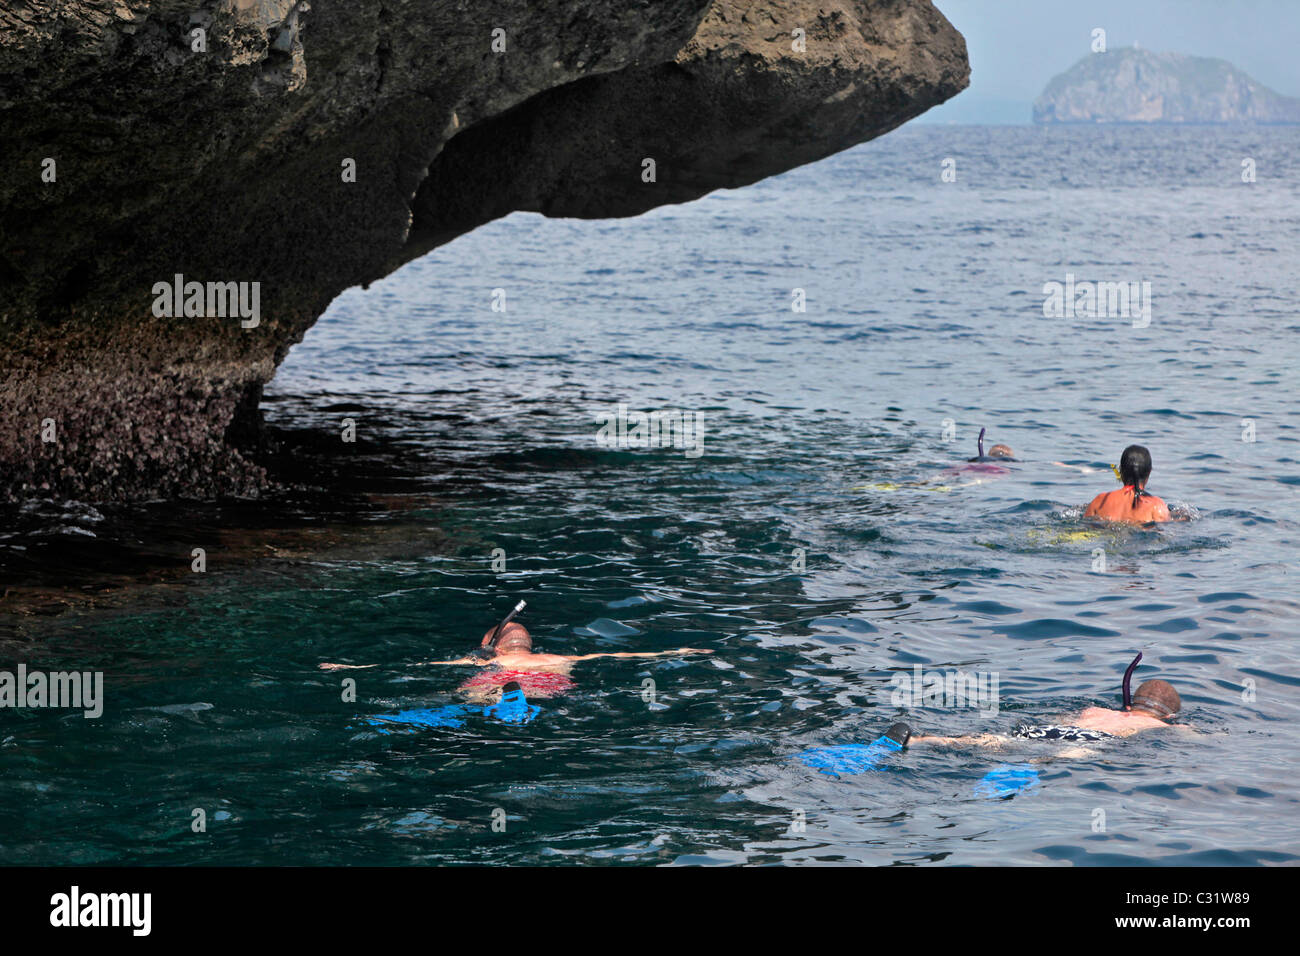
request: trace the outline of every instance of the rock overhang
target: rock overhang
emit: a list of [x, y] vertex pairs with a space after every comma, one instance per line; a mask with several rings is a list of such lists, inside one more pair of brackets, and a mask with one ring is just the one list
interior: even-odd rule
[[[120, 0], [77, 4], [0, 2], [0, 151], [10, 175], [0, 187], [0, 350], [7, 373], [0, 385], [0, 496], [47, 495], [97, 500], [258, 494], [267, 483], [250, 450], [262, 385], [339, 292], [376, 279], [478, 225], [517, 210], [589, 218], [625, 216], [755, 181], [880, 135], [962, 90], [969, 78], [964, 41], [928, 0], [656, 0], [576, 0], [539, 7], [528, 0], [365, 2], [238, 0], [196, 4]], [[259, 284], [258, 321], [156, 308], [156, 287], [180, 283]]]

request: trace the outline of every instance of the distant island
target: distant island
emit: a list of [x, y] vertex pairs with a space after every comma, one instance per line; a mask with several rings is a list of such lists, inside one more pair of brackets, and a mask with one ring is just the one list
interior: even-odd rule
[[1300, 99], [1284, 96], [1266, 87], [1226, 61], [1129, 47], [1087, 55], [1068, 70], [1052, 79], [1032, 106], [1034, 124], [1110, 123], [1141, 123], [1156, 124], [1205, 123], [1300, 124]]

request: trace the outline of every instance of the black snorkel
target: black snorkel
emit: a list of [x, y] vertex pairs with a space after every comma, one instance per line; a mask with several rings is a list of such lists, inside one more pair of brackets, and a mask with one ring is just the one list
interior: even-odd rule
[[[986, 455], [984, 449], [984, 439], [986, 432], [986, 428], [981, 427], [977, 440], [977, 456], [967, 459], [968, 462], [988, 463], [993, 462], [1013, 462], [1017, 460], [1012, 457], [1002, 455], [990, 456]], [[1002, 446], [994, 445], [995, 449]]]
[[1126, 670], [1123, 678], [1122, 689], [1123, 710], [1127, 711], [1131, 710], [1132, 699], [1131, 692], [1131, 678], [1134, 671], [1137, 667], [1143, 656], [1140, 651]]
[[495, 628], [488, 643], [475, 649], [470, 656], [481, 659], [494, 656], [496, 645], [503, 630], [526, 606], [526, 601], [520, 600], [514, 608]]

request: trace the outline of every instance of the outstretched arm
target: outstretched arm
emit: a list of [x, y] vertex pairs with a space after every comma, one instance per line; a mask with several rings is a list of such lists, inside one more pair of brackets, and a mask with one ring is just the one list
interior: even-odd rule
[[485, 666], [493, 662], [491, 658], [480, 658], [467, 656], [459, 659], [444, 661], [436, 661], [418, 662], [409, 666], [431, 666], [470, 665]]
[[[472, 664], [481, 665], [488, 663], [487, 661], [469, 657], [447, 661], [437, 661], [419, 662], [400, 666], [425, 666], [448, 665], [468, 665]], [[354, 665], [331, 663], [321, 663], [318, 668], [329, 671], [372, 668], [381, 666], [377, 664], [365, 665]]]
[[670, 656], [688, 656], [694, 654], [712, 654], [713, 650], [689, 648], [678, 649], [658, 652], [610, 652], [571, 656], [567, 658], [574, 661], [580, 661], [598, 658], [650, 658]]
[[1050, 464], [1063, 468], [1076, 470], [1084, 474], [1089, 474], [1102, 471], [1100, 469], [1084, 466], [1072, 465], [1057, 461], [1055, 461]]

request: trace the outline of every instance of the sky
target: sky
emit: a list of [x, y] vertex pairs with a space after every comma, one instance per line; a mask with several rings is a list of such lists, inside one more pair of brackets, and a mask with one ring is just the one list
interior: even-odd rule
[[1136, 44], [1144, 48], [1225, 59], [1280, 94], [1300, 97], [1300, 0], [1027, 0], [933, 0], [934, 4], [966, 38], [972, 70], [971, 86], [952, 100], [933, 109], [914, 122], [992, 123], [1030, 123], [1031, 104], [1051, 79], [1091, 52], [1092, 29], [1105, 28], [1108, 49]]

